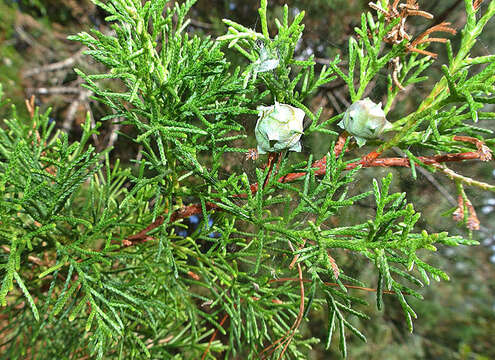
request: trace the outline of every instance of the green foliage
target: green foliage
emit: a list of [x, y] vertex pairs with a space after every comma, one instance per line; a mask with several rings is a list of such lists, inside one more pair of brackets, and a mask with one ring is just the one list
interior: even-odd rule
[[[452, 135], [462, 133], [480, 138], [484, 133], [492, 134], [490, 130], [480, 128], [468, 123], [467, 120], [472, 120], [476, 123], [479, 119], [493, 119], [493, 113], [482, 111], [485, 104], [492, 104], [494, 100], [491, 96], [495, 81], [494, 75], [493, 58], [489, 56], [470, 58], [470, 51], [479, 35], [488, 21], [495, 13], [495, 3], [491, 1], [482, 17], [476, 20], [476, 12], [471, 1], [465, 1], [468, 20], [462, 32], [462, 38], [460, 47], [455, 55], [449, 42], [447, 42], [447, 52], [450, 64], [441, 66], [444, 76], [435, 86], [419, 107], [417, 111], [397, 120], [393, 126], [399, 131], [392, 139], [380, 148], [384, 150], [403, 142], [417, 145], [441, 151], [451, 151], [458, 146], [453, 139]], [[421, 132], [415, 131], [427, 127]], [[485, 64], [491, 64], [488, 66], [479, 66]]]
[[[6, 2], [0, 3], [0, 37], [2, 40], [2, 44], [0, 47], [0, 83], [4, 85], [4, 89], [12, 98], [20, 95], [17, 95], [23, 92], [17, 79], [18, 77], [18, 69], [23, 66], [23, 60], [15, 47], [7, 41], [3, 41], [12, 36], [13, 29], [15, 29], [15, 25], [14, 21], [16, 17], [13, 9], [9, 7]], [[22, 97], [18, 103], [22, 105]], [[4, 113], [0, 113], [0, 115], [4, 115]]]
[[[392, 192], [392, 174], [373, 182], [364, 194], [352, 191], [367, 163], [343, 159], [352, 142], [334, 143], [337, 128], [333, 124], [342, 114], [320, 122], [322, 108], [313, 113], [307, 104], [318, 88], [339, 77], [346, 81], [351, 101], [360, 100], [376, 76], [396, 57], [403, 64], [397, 77], [403, 86], [426, 80], [420, 75], [433, 62], [422, 54], [409, 51], [406, 43], [384, 45], [384, 38], [398, 22], [386, 23], [384, 15], [363, 14], [358, 39], [350, 38], [347, 69], [337, 56], [327, 68], [317, 69], [314, 59], [297, 59], [295, 50], [303, 29], [303, 11], [291, 19], [286, 5], [281, 20], [274, 20], [278, 32], [272, 38], [268, 28], [267, 1], [263, 0], [259, 9], [261, 33], [227, 19], [228, 33], [215, 40], [187, 34], [187, 14], [196, 1], [190, 0], [167, 8], [167, 0], [149, 2], [114, 0], [105, 3], [93, 1], [107, 12], [112, 34], [95, 30], [70, 37], [88, 46], [87, 55], [108, 67], [105, 73], [88, 74], [76, 69], [96, 98], [112, 111], [100, 121], [118, 121], [135, 129], [134, 141], [142, 147], [142, 157], [125, 166], [110, 161], [109, 148], [98, 154], [88, 141], [98, 131], [87, 118], [80, 141], [70, 143], [66, 134], [56, 130], [47, 113], [34, 112], [29, 120], [19, 118], [14, 107], [0, 132], [0, 303], [7, 308], [8, 321], [0, 330], [5, 336], [0, 347], [7, 358], [23, 358], [27, 352], [37, 353], [39, 358], [76, 358], [86, 355], [99, 359], [130, 358], [195, 359], [214, 356], [247, 358], [274, 357], [302, 358], [319, 339], [306, 339], [298, 330], [299, 322], [310, 317], [312, 308], [327, 310], [326, 348], [338, 332], [340, 352], [346, 357], [348, 331], [366, 342], [365, 334], [355, 325], [355, 319], [368, 319], [365, 300], [350, 289], [368, 290], [374, 285], [378, 310], [384, 308], [384, 296], [396, 296], [411, 332], [417, 315], [410, 305], [410, 298], [423, 298], [417, 289], [430, 284], [429, 278], [449, 280], [448, 274], [425, 260], [425, 254], [443, 246], [473, 245], [477, 242], [444, 233], [429, 233], [416, 226], [421, 216], [406, 199], [406, 194]], [[457, 134], [475, 136], [481, 141], [488, 132], [470, 122], [494, 117], [483, 106], [491, 104], [495, 71], [493, 56], [470, 58], [470, 49], [495, 9], [493, 0], [483, 15], [477, 17], [471, 1], [466, 0], [467, 21], [457, 53], [447, 44], [450, 61], [438, 83], [416, 111], [393, 121], [395, 136], [374, 141], [380, 152], [395, 146], [406, 150], [413, 170], [424, 163], [409, 147], [452, 153], [474, 149], [452, 138]], [[248, 133], [244, 125], [256, 115], [258, 105], [284, 102], [303, 109], [309, 119], [304, 135], [319, 132], [329, 137], [325, 157], [315, 162], [311, 153], [301, 162], [282, 152], [277, 163], [248, 174], [227, 163], [238, 153], [246, 153]], [[338, 261], [350, 253], [375, 267], [375, 285], [362, 282], [353, 270]], [[335, 220], [341, 212], [363, 201], [370, 202], [375, 214], [371, 219], [357, 214], [349, 225]], [[248, 61], [234, 69], [224, 55], [232, 47]], [[186, 228], [185, 217], [201, 215], [197, 228], [182, 236], [179, 229]], [[391, 78], [385, 110], [389, 112], [399, 91]], [[474, 180], [456, 176], [459, 192], [468, 204], [462, 185], [480, 185]], [[109, 80], [123, 83], [121, 93], [107, 88]]]
[[305, 27], [301, 23], [305, 15], [304, 11], [298, 14], [290, 24], [289, 19], [289, 9], [287, 5], [283, 6], [283, 20], [275, 19], [277, 33], [272, 40], [268, 31], [267, 18], [267, 1], [261, 1], [261, 6], [259, 10], [262, 32], [260, 33], [227, 19], [222, 20], [229, 26], [227, 34], [218, 38], [221, 43], [228, 42], [228, 47], [233, 47], [242, 55], [250, 61], [243, 73], [245, 87], [250, 81], [256, 84], [260, 83], [267, 88], [275, 100], [279, 102], [285, 102], [304, 110], [311, 121], [309, 132], [316, 131], [331, 134], [337, 134], [333, 131], [315, 126], [322, 112], [314, 114], [302, 103], [319, 87], [335, 79], [332, 69], [324, 67], [315, 75], [314, 55], [304, 60], [295, 59], [295, 49]]

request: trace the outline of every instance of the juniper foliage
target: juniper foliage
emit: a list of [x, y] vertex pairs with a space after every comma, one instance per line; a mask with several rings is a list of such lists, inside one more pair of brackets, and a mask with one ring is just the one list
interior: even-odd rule
[[[226, 19], [227, 33], [216, 40], [187, 34], [187, 15], [195, 0], [168, 7], [166, 1], [94, 0], [107, 13], [112, 33], [95, 30], [70, 37], [87, 45], [87, 54], [106, 66], [107, 72], [92, 75], [76, 69], [96, 98], [111, 110], [101, 121], [120, 121], [136, 130], [133, 140], [142, 147], [142, 157], [125, 166], [110, 160], [110, 149], [97, 153], [88, 140], [99, 131], [87, 119], [80, 141], [71, 143], [64, 132], [56, 129], [47, 112], [35, 111], [30, 119], [20, 119], [13, 107], [0, 132], [0, 302], [2, 306], [2, 358], [78, 358], [88, 355], [97, 359], [129, 358], [191, 359], [238, 356], [244, 358], [274, 357], [305, 358], [306, 351], [319, 339], [307, 338], [296, 327], [316, 309], [328, 313], [326, 347], [337, 338], [342, 355], [347, 355], [346, 338], [349, 332], [366, 341], [365, 335], [356, 325], [355, 318], [367, 319], [366, 302], [358, 290], [376, 286], [376, 306], [383, 308], [383, 296], [397, 296], [410, 330], [416, 314], [407, 301], [411, 297], [423, 298], [417, 289], [430, 283], [430, 278], [448, 280], [448, 275], [424, 260], [424, 251], [435, 251], [437, 246], [474, 245], [476, 241], [442, 233], [428, 233], [415, 226], [421, 216], [406, 199], [406, 193], [391, 193], [392, 174], [369, 185], [369, 192], [353, 194], [352, 185], [366, 169], [344, 158], [345, 150], [353, 145], [347, 139], [342, 152], [335, 151], [338, 115], [321, 120], [322, 108], [313, 113], [307, 105], [318, 88], [340, 77], [346, 83], [351, 101], [360, 100], [374, 79], [396, 58], [402, 65], [396, 75], [403, 86], [427, 80], [422, 74], [433, 63], [432, 58], [409, 50], [407, 40], [391, 45], [383, 41], [398, 21], [387, 22], [384, 12], [363, 14], [356, 38], [350, 38], [346, 64], [337, 57], [321, 70], [312, 57], [303, 60], [294, 55], [303, 30], [303, 11], [292, 19], [287, 6], [271, 28], [267, 19], [267, 0], [262, 0], [259, 10], [261, 33]], [[454, 139], [457, 134], [474, 137], [493, 147], [493, 139], [483, 139], [492, 132], [472, 123], [495, 117], [484, 106], [493, 103], [494, 55], [471, 58], [470, 50], [495, 10], [495, 0], [482, 9], [470, 0], [465, 0], [467, 18], [459, 50], [446, 43], [449, 63], [442, 67], [444, 73], [416, 111], [392, 121], [394, 136], [372, 142], [382, 151], [395, 147], [445, 153], [475, 152], [474, 145]], [[312, 153], [302, 162], [284, 153], [277, 169], [259, 167], [253, 176], [238, 166], [226, 167], [228, 153], [245, 153], [252, 135], [246, 131], [244, 118], [255, 120], [256, 106], [281, 101], [306, 111], [305, 136], [318, 132], [329, 138], [324, 172], [315, 166]], [[364, 283], [338, 261], [348, 251], [376, 267], [376, 285]], [[363, 199], [373, 199], [375, 210], [373, 219], [357, 218], [353, 224], [334, 226], [331, 219]], [[385, 111], [389, 112], [400, 89], [390, 74]], [[244, 66], [233, 69], [225, 54], [233, 49], [247, 60]], [[182, 237], [186, 216], [201, 215], [197, 229]], [[465, 198], [463, 186], [483, 184], [453, 173], [460, 194]], [[413, 177], [416, 165], [437, 171], [407, 150]], [[301, 175], [292, 182], [279, 181], [296, 173]], [[385, 0], [378, 2], [383, 10], [392, 6]], [[465, 223], [469, 214], [466, 201], [463, 209]], [[124, 90], [118, 93], [112, 83], [120, 83]]]

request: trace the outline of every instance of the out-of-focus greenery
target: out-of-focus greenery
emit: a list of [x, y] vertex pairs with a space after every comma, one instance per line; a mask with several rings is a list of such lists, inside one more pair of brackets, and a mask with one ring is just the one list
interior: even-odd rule
[[17, 50], [15, 46], [16, 45], [14, 21], [15, 20], [16, 10], [4, 2], [0, 2], [0, 83], [4, 84], [5, 91], [11, 95], [13, 100], [18, 104], [22, 102], [24, 97], [20, 71], [24, 64], [22, 53]]
[[[471, 190], [468, 194], [477, 209], [483, 228], [472, 236], [482, 242], [481, 246], [472, 248], [462, 247], [452, 250], [438, 249], [445, 254], [439, 266], [448, 272], [453, 280], [448, 283], [440, 283], [423, 294], [428, 301], [411, 302], [421, 319], [415, 323], [415, 332], [411, 335], [404, 326], [399, 304], [386, 307], [386, 312], [375, 311], [371, 314], [372, 320], [359, 324], [368, 337], [368, 344], [363, 344], [352, 336], [348, 338], [351, 359], [495, 359], [495, 264], [489, 260], [493, 254], [495, 211], [481, 211], [487, 202], [486, 195], [481, 196]], [[5, 0], [0, 3], [0, 81], [4, 86], [5, 93], [17, 104], [20, 111], [24, 111], [21, 105], [28, 94], [25, 89], [34, 87], [62, 85], [75, 79], [75, 75], [66, 73], [63, 79], [23, 77], [26, 70], [63, 60], [78, 51], [75, 44], [64, 40], [59, 34], [67, 35], [96, 26], [103, 26], [103, 15], [86, 0], [60, 1], [25, 0], [18, 2]], [[310, 49], [316, 58], [327, 59], [346, 51], [348, 38], [360, 21], [359, 15], [366, 7], [367, 1], [321, 0], [297, 0], [288, 2], [291, 8], [306, 9], [304, 37], [299, 48], [301, 54]], [[439, 175], [434, 178], [439, 183], [434, 185], [420, 174], [416, 182], [405, 180], [393, 191], [409, 190], [408, 195], [419, 206], [419, 210], [429, 215], [420, 226], [432, 232], [447, 230], [455, 233], [456, 225], [450, 216], [439, 216], [452, 206], [444, 194], [438, 191], [438, 186], [454, 195], [452, 185]], [[187, 31], [210, 34], [215, 37], [224, 33], [225, 29], [220, 19], [229, 18], [243, 24], [258, 28], [257, 19], [258, 1], [199, 1], [191, 15], [195, 20]], [[461, 5], [453, 7], [458, 1], [429, 2], [419, 0], [434, 15], [445, 14], [445, 18], [459, 28], [465, 21]], [[41, 107], [55, 106], [55, 122], [61, 122], [69, 104], [61, 96], [37, 96]], [[490, 23], [473, 53], [481, 55], [494, 52], [495, 47], [495, 25]], [[326, 314], [314, 314], [314, 322], [304, 325], [303, 332], [325, 339]], [[394, 112], [404, 113], [418, 104], [414, 92], [421, 92], [420, 87], [399, 100]], [[327, 94], [316, 95], [315, 108], [324, 103], [326, 113], [336, 112]], [[494, 182], [494, 174], [483, 168], [472, 168], [478, 173], [472, 176]], [[283, 1], [270, 1], [270, 15], [281, 16]], [[320, 345], [315, 345], [311, 359], [327, 359], [329, 355], [319, 351]], [[371, 170], [367, 172], [370, 182], [373, 177], [382, 178], [389, 170]], [[395, 170], [395, 179], [408, 179], [410, 170]], [[321, 139], [317, 135], [304, 145], [318, 149]], [[343, 266], [350, 269], [357, 260], [349, 256]], [[330, 358], [340, 358], [339, 349], [334, 345]], [[361, 268], [363, 280], [372, 274], [371, 269]], [[366, 179], [361, 179], [362, 184], [356, 185], [356, 193], [365, 188]], [[417, 20], [418, 33], [426, 27], [425, 22]], [[386, 73], [382, 83], [377, 83], [377, 90], [386, 86]], [[430, 71], [441, 71], [434, 64]], [[374, 296], [370, 293], [368, 301], [373, 302]], [[74, 132], [79, 131], [75, 125], [70, 129]], [[385, 298], [391, 304], [397, 300]], [[367, 211], [365, 203], [362, 212]], [[452, 43], [456, 47], [456, 37]], [[127, 141], [122, 136], [119, 141]]]

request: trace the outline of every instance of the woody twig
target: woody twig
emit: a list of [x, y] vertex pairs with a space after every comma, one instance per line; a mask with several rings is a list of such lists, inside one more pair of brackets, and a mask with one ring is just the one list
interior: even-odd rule
[[[453, 140], [463, 142], [473, 143], [477, 148], [477, 151], [469, 152], [443, 154], [431, 156], [421, 156], [416, 158], [423, 164], [434, 166], [453, 179], [459, 179], [468, 185], [477, 187], [491, 191], [495, 191], [495, 186], [465, 177], [456, 173], [441, 164], [449, 162], [459, 162], [469, 160], [475, 160], [488, 161], [492, 159], [491, 150], [481, 141], [472, 137], [462, 136], [454, 136]], [[362, 157], [361, 160], [347, 164], [346, 170], [350, 170], [359, 167], [365, 168], [372, 167], [410, 167], [410, 158], [402, 157], [379, 158], [380, 153], [373, 151]], [[150, 240], [153, 237], [147, 236], [149, 232], [163, 224], [166, 216], [159, 216], [154, 222], [139, 232], [125, 239], [122, 243], [123, 246], [130, 246]], [[173, 212], [170, 218], [170, 223], [193, 215], [202, 213], [202, 209], [200, 204], [192, 204]], [[316, 176], [323, 176], [326, 172], [327, 155], [311, 164]], [[339, 137], [334, 148], [334, 154], [339, 157], [345, 145], [348, 134], [344, 131]], [[281, 183], [285, 183], [294, 181], [307, 175], [305, 172], [290, 173], [276, 180]], [[208, 201], [205, 205], [206, 210], [221, 210], [219, 206]], [[250, 186], [252, 194], [258, 192], [258, 184], [256, 183]], [[240, 199], [247, 197], [246, 193], [235, 196]]]

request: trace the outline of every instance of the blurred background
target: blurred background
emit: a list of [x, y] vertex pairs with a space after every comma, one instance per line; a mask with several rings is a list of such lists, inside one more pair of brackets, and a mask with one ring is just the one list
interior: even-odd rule
[[[456, 207], [455, 185], [441, 174], [418, 173], [418, 180], [412, 180], [410, 169], [367, 169], [362, 171], [359, 183], [355, 185], [355, 193], [368, 190], [373, 177], [381, 178], [389, 171], [394, 172], [394, 191], [407, 191], [408, 198], [423, 215], [418, 226], [432, 232], [447, 231], [476, 239], [482, 244], [476, 247], [438, 248], [442, 256], [433, 260], [451, 276], [451, 282], [435, 283], [422, 291], [426, 301], [410, 301], [420, 318], [415, 321], [414, 335], [408, 332], [396, 299], [389, 299], [384, 311], [377, 312], [373, 294], [358, 294], [366, 297], [370, 304], [366, 311], [371, 315], [371, 321], [355, 323], [368, 337], [367, 345], [350, 336], [348, 340], [349, 359], [495, 359], [495, 195], [475, 188], [467, 188], [467, 195], [475, 207], [481, 223], [481, 229], [471, 234], [452, 220], [451, 210]], [[75, 66], [87, 72], [96, 72], [99, 66], [84, 54], [81, 44], [67, 40], [68, 35], [96, 28], [105, 33], [112, 33], [112, 28], [104, 22], [105, 14], [88, 0], [0, 0], [0, 80], [6, 94], [18, 108], [18, 114], [28, 115], [23, 101], [34, 95], [38, 106], [45, 110], [52, 107], [51, 116], [57, 127], [68, 132], [73, 139], [79, 139], [80, 125], [89, 113], [94, 122], [107, 114], [108, 109], [91, 99], [91, 92], [80, 86], [84, 82], [72, 71]], [[283, 4], [288, 3], [292, 15], [305, 10], [305, 31], [297, 50], [301, 59], [313, 55], [321, 67], [338, 54], [345, 59], [348, 38], [359, 23], [361, 11], [369, 10], [366, 0], [269, 0], [269, 18], [281, 17]], [[199, 0], [190, 13], [189, 32], [214, 37], [224, 34], [226, 29], [221, 20], [227, 18], [259, 30], [258, 12], [259, 2], [255, 0]], [[419, 1], [421, 8], [435, 15], [434, 20], [414, 19], [410, 33], [418, 34], [435, 23], [449, 21], [454, 28], [461, 29], [465, 21], [463, 0]], [[445, 61], [444, 45], [432, 47], [439, 57], [429, 71], [430, 80], [415, 87], [409, 86], [401, 93], [388, 118], [392, 121], [414, 110], [441, 74], [440, 67]], [[139, 148], [131, 141], [133, 129], [106, 122], [92, 142], [99, 149], [115, 146], [112, 156], [126, 160], [139, 156]], [[312, 109], [324, 108], [323, 119], [345, 110], [350, 103], [343, 82], [335, 80], [318, 91], [307, 105]], [[491, 183], [495, 182], [494, 163], [455, 164], [452, 168], [464, 175]], [[375, 282], [370, 266], [358, 258], [340, 258], [339, 264], [373, 286]], [[488, 25], [473, 51], [475, 55], [495, 54], [495, 20]], [[304, 154], [313, 153], [317, 159], [328, 150], [329, 138], [315, 135], [304, 140]], [[324, 340], [326, 315], [315, 311], [312, 315], [313, 321], [302, 325], [302, 331]], [[368, 96], [377, 102], [386, 99], [386, 74], [384, 72], [370, 88]], [[332, 344], [331, 353], [323, 351], [323, 345], [317, 344], [311, 354], [311, 359], [340, 359], [337, 344]], [[249, 173], [258, 165], [238, 157], [233, 163]], [[336, 224], [351, 221], [353, 214], [349, 212], [334, 220]], [[362, 202], [362, 215], [373, 210], [368, 203]], [[233, 52], [228, 58], [235, 64], [243, 61]], [[495, 125], [485, 120], [479, 126], [495, 130]], [[451, 39], [455, 50], [459, 34]], [[253, 128], [253, 122], [246, 119], [247, 129]], [[113, 82], [107, 85], [117, 89], [121, 85]]]

